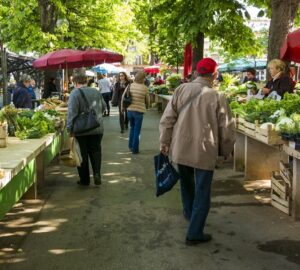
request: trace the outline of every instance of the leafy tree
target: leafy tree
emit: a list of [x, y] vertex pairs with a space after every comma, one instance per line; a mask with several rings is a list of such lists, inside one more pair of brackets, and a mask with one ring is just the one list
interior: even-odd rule
[[9, 48], [15, 51], [34, 51], [42, 53], [52, 50], [65, 47], [72, 48], [98, 47], [100, 48], [107, 47], [122, 52], [127, 48], [128, 42], [128, 36], [133, 36], [136, 34], [131, 21], [131, 11], [127, 6], [126, 2], [119, 0], [112, 1], [108, 0], [41, 0], [37, 1], [33, 0], [2, 0], [0, 4], [0, 40], [8, 45]]
[[156, 48], [156, 38], [155, 31], [157, 27], [157, 23], [153, 15], [154, 15], [154, 9], [155, 5], [154, 1], [148, 0], [143, 1], [137, 0], [130, 0], [129, 2], [134, 14], [134, 22], [138, 30], [139, 29], [140, 30], [144, 37], [142, 38], [147, 39], [149, 48], [150, 59], [149, 64], [153, 65], [154, 64], [159, 61], [158, 60], [158, 56], [157, 54], [158, 50]]
[[289, 31], [293, 27], [297, 13], [299, 14], [299, 10], [300, 0], [288, 0], [290, 1], [282, 0], [247, 0], [247, 3], [252, 4], [258, 7], [263, 8], [260, 15], [263, 15], [265, 9], [265, 14], [271, 19], [269, 31], [268, 50], [268, 61], [269, 61], [275, 58], [280, 58], [280, 49]]
[[250, 52], [255, 50], [254, 46], [255, 42], [254, 36], [250, 28], [244, 24], [244, 18], [251, 18], [245, 7], [239, 1], [233, 0], [222, 0], [216, 1], [204, 0], [200, 1], [194, 0], [188, 1], [180, 0], [176, 1], [170, 0], [156, 0], [154, 11], [158, 23], [158, 29], [167, 29], [169, 35], [165, 42], [171, 42], [178, 39], [178, 33], [182, 34], [186, 42], [192, 41], [193, 45], [193, 67], [195, 67], [197, 61], [203, 57], [204, 38], [208, 36], [211, 40], [219, 42], [228, 52], [234, 54], [238, 52]]

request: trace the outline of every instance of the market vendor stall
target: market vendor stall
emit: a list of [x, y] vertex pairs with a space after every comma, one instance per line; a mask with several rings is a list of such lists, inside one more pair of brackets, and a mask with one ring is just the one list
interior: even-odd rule
[[24, 196], [28, 199], [37, 199], [37, 185], [42, 185], [44, 177], [44, 170], [51, 160], [53, 160], [58, 154], [60, 150], [62, 138], [62, 133], [53, 133], [45, 136], [45, 137], [38, 139], [21, 140], [15, 137], [9, 137], [8, 140], [7, 147], [0, 150], [0, 161], [2, 173], [0, 179], [0, 220], [11, 208], [17, 202]]
[[[6, 127], [12, 136], [5, 136], [5, 142], [0, 149], [0, 218], [2, 218], [11, 207], [22, 198], [36, 199], [37, 195], [37, 187], [43, 185], [45, 168], [60, 152], [66, 140], [65, 121], [65, 116], [54, 109], [59, 105], [52, 100], [45, 100], [42, 106], [37, 111], [17, 109], [9, 105], [3, 108], [0, 112], [0, 119], [1, 127]], [[58, 102], [62, 105], [62, 100]], [[1, 136], [3, 132], [3, 129], [1, 129]]]

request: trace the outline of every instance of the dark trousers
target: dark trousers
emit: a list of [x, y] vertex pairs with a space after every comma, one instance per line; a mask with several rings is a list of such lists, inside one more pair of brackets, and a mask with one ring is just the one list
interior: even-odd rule
[[110, 102], [111, 93], [109, 92], [107, 93], [103, 93], [102, 96], [106, 104], [106, 111], [109, 116], [110, 113], [110, 106], [109, 102]]
[[179, 174], [180, 174], [181, 194], [184, 211], [185, 216], [190, 220], [190, 222], [187, 234], [187, 238], [191, 240], [196, 240], [202, 238], [206, 219], [210, 208], [210, 202], [211, 186], [213, 175], [213, 171], [204, 170], [200, 169], [196, 169], [191, 167], [178, 164]]
[[119, 118], [120, 126], [121, 130], [125, 130], [125, 127], [127, 130], [128, 126], [128, 119], [127, 112], [126, 108], [122, 113], [121, 109], [121, 105], [119, 105]]
[[82, 162], [80, 167], [77, 167], [78, 172], [80, 179], [80, 181], [84, 184], [89, 184], [90, 182], [89, 163], [89, 159], [90, 159], [92, 167], [93, 172], [94, 176], [96, 174], [100, 175], [101, 167], [101, 160], [102, 156], [101, 151], [101, 142], [103, 135], [104, 134], [98, 134], [96, 135], [76, 136], [76, 138], [79, 144], [82, 158]]

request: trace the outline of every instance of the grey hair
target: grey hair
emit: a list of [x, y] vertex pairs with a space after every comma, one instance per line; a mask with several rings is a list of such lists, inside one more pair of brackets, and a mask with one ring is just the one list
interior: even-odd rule
[[30, 75], [26, 74], [22, 74], [20, 78], [20, 82], [24, 83], [25, 82], [30, 82], [31, 80], [31, 79]]
[[73, 80], [75, 83], [84, 84], [87, 82], [86, 69], [84, 68], [75, 68], [73, 71]]

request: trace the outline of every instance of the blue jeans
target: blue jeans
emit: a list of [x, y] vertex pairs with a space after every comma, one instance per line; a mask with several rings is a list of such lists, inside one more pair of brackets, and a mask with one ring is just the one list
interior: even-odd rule
[[180, 174], [181, 194], [184, 211], [184, 214], [190, 221], [189, 227], [187, 233], [187, 238], [190, 240], [196, 240], [202, 238], [206, 219], [210, 208], [210, 202], [211, 186], [213, 175], [213, 171], [204, 170], [200, 169], [196, 169], [191, 167], [178, 164], [179, 174]]
[[142, 128], [143, 116], [144, 114], [140, 112], [132, 111], [128, 111], [128, 118], [130, 125], [129, 144], [129, 149], [134, 153], [138, 153], [139, 151], [139, 145], [141, 126]]

